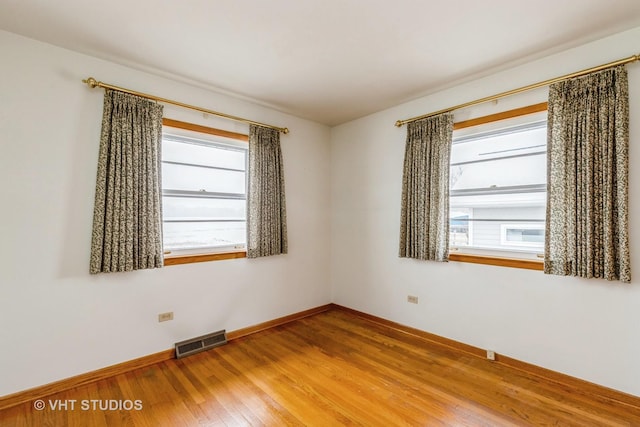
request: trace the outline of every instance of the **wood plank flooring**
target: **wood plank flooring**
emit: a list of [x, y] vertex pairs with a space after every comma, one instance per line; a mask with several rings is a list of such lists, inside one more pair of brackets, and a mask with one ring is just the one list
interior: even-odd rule
[[[168, 361], [44, 398], [44, 410], [36, 410], [31, 402], [0, 412], [0, 426], [239, 426], [249, 425], [284, 426], [329, 426], [350, 425], [373, 426], [525, 426], [529, 425], [596, 426], [640, 426], [640, 409], [549, 381], [442, 346], [431, 344], [422, 339], [378, 324], [341, 310], [333, 310], [235, 340], [225, 346], [180, 360]], [[134, 405], [137, 399], [142, 409], [111, 409], [103, 405]], [[67, 402], [67, 408], [51, 408], [57, 402]]]

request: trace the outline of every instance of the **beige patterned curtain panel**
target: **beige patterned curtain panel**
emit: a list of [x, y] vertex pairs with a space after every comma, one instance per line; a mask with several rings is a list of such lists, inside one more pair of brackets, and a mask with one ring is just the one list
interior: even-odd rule
[[628, 142], [629, 114], [627, 73], [625, 67], [618, 67], [551, 85], [549, 92], [548, 133], [548, 193], [545, 248], [545, 273], [631, 282], [629, 249], [628, 220]]
[[247, 234], [247, 257], [254, 258], [287, 253], [287, 240], [286, 211], [283, 166], [280, 144], [280, 131], [256, 125], [251, 125], [249, 135], [249, 168]]
[[400, 245], [399, 256], [424, 260], [447, 261], [449, 253], [449, 164], [453, 126], [453, 114], [448, 113], [413, 122], [408, 124], [404, 163], [401, 209]]
[[162, 237], [161, 184], [160, 176], [162, 117], [163, 107], [147, 99], [107, 89], [105, 93], [97, 176], [91, 249], [90, 270], [91, 274], [163, 267]]

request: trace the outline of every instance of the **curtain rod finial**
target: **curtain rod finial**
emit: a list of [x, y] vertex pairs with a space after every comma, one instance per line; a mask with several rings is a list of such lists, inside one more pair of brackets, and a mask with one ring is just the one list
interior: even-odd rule
[[99, 86], [99, 82], [94, 78], [92, 77], [85, 79], [82, 80], [84, 84], [85, 82], [89, 87], [94, 88], [98, 86]]
[[398, 127], [402, 127], [403, 124], [401, 120], [397, 120], [395, 123], [395, 126]]
[[285, 127], [285, 129], [284, 127], [282, 131], [284, 134], [288, 134], [289, 133], [289, 129]]

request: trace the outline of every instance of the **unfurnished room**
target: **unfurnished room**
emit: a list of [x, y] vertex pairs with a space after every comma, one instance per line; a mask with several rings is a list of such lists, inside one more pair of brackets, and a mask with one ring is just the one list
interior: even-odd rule
[[174, 1], [0, 0], [0, 335], [0, 426], [640, 426], [640, 0], [394, 0], [210, 0]]

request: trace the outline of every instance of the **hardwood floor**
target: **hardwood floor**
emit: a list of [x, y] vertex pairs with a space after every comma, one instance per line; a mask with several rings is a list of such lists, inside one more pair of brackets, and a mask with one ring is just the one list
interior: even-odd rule
[[[421, 338], [392, 329], [342, 310], [333, 310], [235, 340], [225, 346], [180, 360], [172, 360], [44, 398], [45, 409], [37, 411], [32, 401], [0, 412], [0, 426], [96, 426], [291, 425], [322, 426], [345, 425], [381, 426], [495, 426], [556, 425], [579, 426], [640, 426], [640, 409], [580, 390], [546, 380], [442, 346], [434, 345]], [[62, 402], [67, 404], [66, 408], [51, 408]]]

